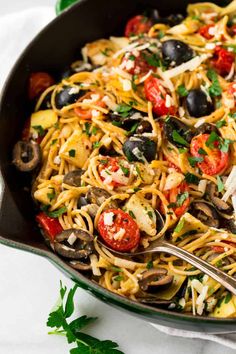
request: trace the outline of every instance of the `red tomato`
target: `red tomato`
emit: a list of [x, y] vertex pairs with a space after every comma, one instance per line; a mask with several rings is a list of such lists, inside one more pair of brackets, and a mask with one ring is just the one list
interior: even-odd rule
[[[178, 196], [186, 192], [189, 193], [189, 188], [186, 182], [180, 182], [182, 183], [178, 186], [164, 193], [167, 199], [170, 203], [176, 204], [178, 201]], [[174, 211], [177, 217], [179, 217], [184, 214], [187, 209], [188, 208], [190, 203], [190, 199], [189, 196], [183, 201], [182, 205], [178, 206], [172, 208]]]
[[227, 93], [231, 95], [235, 96], [236, 90], [236, 82], [232, 82], [228, 87]]
[[199, 135], [194, 137], [191, 142], [190, 147], [190, 151], [193, 157], [199, 157], [203, 158], [203, 162], [198, 162], [197, 165], [201, 170], [203, 173], [211, 176], [217, 174], [221, 172], [228, 166], [229, 156], [228, 152], [223, 152], [217, 147], [218, 143], [217, 141], [215, 144], [215, 148], [211, 149], [210, 153], [207, 155], [203, 155], [199, 154], [199, 149], [202, 148], [203, 150], [206, 148], [206, 144], [205, 144], [208, 139], [210, 135], [208, 134], [201, 134]]
[[213, 250], [217, 253], [223, 253], [225, 252], [225, 248], [228, 244], [229, 245], [233, 247], [236, 247], [236, 244], [234, 242], [226, 241], [222, 241], [227, 244], [226, 246], [224, 247], [220, 246], [211, 246], [212, 250]]
[[215, 25], [213, 24], [207, 24], [209, 25], [205, 25], [200, 28], [198, 32], [200, 35], [209, 40], [213, 38], [215, 36], [209, 33], [209, 29], [215, 27]]
[[31, 74], [29, 80], [29, 98], [32, 99], [36, 98], [37, 97], [43, 93], [46, 89], [54, 84], [54, 80], [48, 73], [44, 72], [37, 72]]
[[63, 230], [63, 229], [58, 220], [59, 219], [52, 218], [46, 215], [46, 214], [42, 212], [36, 216], [36, 220], [42, 228], [46, 235], [47, 236], [48, 236], [51, 241], [54, 241], [56, 235], [62, 232]]
[[146, 81], [145, 79], [144, 88], [146, 99], [153, 103], [153, 111], [159, 116], [166, 115], [171, 114], [169, 115], [174, 115], [176, 112], [176, 107], [172, 105], [168, 106], [166, 101], [167, 93], [165, 89], [160, 83], [159, 79], [152, 76], [150, 76]]
[[[140, 234], [138, 226], [131, 216], [120, 209], [108, 209], [102, 213], [99, 219], [98, 224], [98, 230], [105, 243], [114, 250], [123, 252], [132, 250], [134, 248], [139, 244]], [[111, 225], [107, 225], [104, 220], [106, 215], [109, 214], [110, 212], [113, 218]], [[121, 236], [115, 236], [119, 232]]]
[[[131, 53], [132, 54], [125, 55], [122, 61], [122, 66], [126, 71], [132, 75], [136, 75], [148, 73], [147, 72], [152, 69], [156, 69], [152, 66], [148, 64], [143, 54], [141, 53], [136, 57]], [[129, 66], [128, 66], [130, 62], [134, 64], [133, 65], [130, 69]], [[129, 59], [130, 57], [135, 60], [131, 60]]]
[[[76, 107], [74, 110], [75, 114], [84, 120], [91, 120], [92, 118], [92, 109], [88, 108]], [[96, 92], [88, 92], [88, 93], [81, 97], [77, 102], [81, 102], [85, 99], [91, 99], [91, 96], [97, 94]], [[101, 99], [101, 95], [98, 100], [93, 102], [91, 102], [91, 104], [104, 108], [105, 108], [105, 104]]]
[[[103, 157], [105, 158], [100, 160], [103, 162], [99, 164], [98, 169], [100, 177], [102, 180], [103, 182], [105, 179], [104, 175], [110, 177], [111, 177], [111, 182], [107, 184], [111, 185], [109, 186], [118, 187], [123, 185], [127, 185], [123, 183], [116, 181], [114, 176], [112, 176], [113, 171], [114, 172], [116, 172], [121, 168], [120, 165], [121, 165], [127, 169], [127, 175], [124, 177], [129, 177], [129, 167], [128, 163], [125, 159], [117, 157]], [[106, 172], [108, 173], [105, 172], [103, 176], [102, 173], [104, 171], [108, 171]]]
[[233, 63], [235, 59], [235, 57], [233, 53], [228, 51], [225, 49], [218, 46], [215, 48], [214, 57], [212, 61], [211, 61], [213, 66], [217, 71], [220, 75], [224, 76], [228, 74], [230, 71]]
[[125, 30], [125, 35], [126, 37], [130, 37], [132, 35], [136, 35], [144, 33], [146, 33], [149, 31], [153, 24], [151, 20], [146, 17], [141, 15], [137, 15], [129, 20], [126, 25]]

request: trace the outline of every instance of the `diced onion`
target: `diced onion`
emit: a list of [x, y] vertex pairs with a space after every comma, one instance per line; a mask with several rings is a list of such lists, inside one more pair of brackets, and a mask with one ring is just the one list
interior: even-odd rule
[[90, 255], [90, 260], [92, 269], [93, 275], [97, 276], [101, 276], [101, 272], [97, 265], [98, 261], [98, 259], [96, 255], [95, 254], [91, 254], [93, 255]]
[[114, 265], [121, 268], [125, 268], [129, 269], [134, 270], [136, 266], [136, 263], [125, 259], [117, 258], [115, 257], [114, 261]]

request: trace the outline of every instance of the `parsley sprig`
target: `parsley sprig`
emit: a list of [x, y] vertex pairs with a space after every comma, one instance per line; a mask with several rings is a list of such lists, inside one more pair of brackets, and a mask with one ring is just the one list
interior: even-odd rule
[[60, 283], [60, 297], [55, 309], [50, 313], [47, 322], [47, 326], [55, 329], [48, 334], [53, 334], [65, 336], [69, 344], [74, 343], [76, 344], [76, 347], [70, 350], [70, 354], [125, 354], [118, 349], [118, 344], [112, 341], [108, 340], [100, 340], [80, 331], [98, 319], [96, 317], [92, 317], [82, 316], [74, 320], [70, 321], [68, 320], [74, 312], [75, 308], [74, 301], [74, 297], [78, 286], [76, 285], [71, 289], [67, 293], [67, 288]]
[[212, 85], [209, 87], [209, 91], [210, 95], [214, 97], [219, 96], [222, 94], [222, 89], [219, 82], [217, 73], [212, 69], [209, 69], [207, 73], [207, 77], [212, 81]]

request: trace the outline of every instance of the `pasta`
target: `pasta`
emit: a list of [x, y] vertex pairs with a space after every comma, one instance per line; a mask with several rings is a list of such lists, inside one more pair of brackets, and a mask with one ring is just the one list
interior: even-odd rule
[[[118, 255], [111, 251], [130, 252], [146, 248], [154, 241], [164, 235], [178, 246], [215, 265], [233, 277], [236, 273], [236, 230], [235, 219], [236, 197], [236, 115], [235, 104], [236, 90], [235, 67], [236, 39], [236, 0], [223, 9], [211, 3], [189, 4], [186, 19], [180, 16], [170, 17], [162, 21], [139, 15], [128, 21], [125, 31], [125, 37], [112, 37], [86, 44], [82, 51], [83, 60], [72, 64], [58, 84], [47, 73], [33, 73], [30, 79], [31, 98], [37, 100], [27, 132], [14, 150], [14, 162], [19, 169], [36, 171], [33, 180], [32, 195], [39, 209], [37, 219], [48, 244], [74, 268], [84, 272], [102, 286], [115, 293], [154, 306], [166, 306], [169, 310], [188, 312], [198, 316], [236, 317], [236, 298], [216, 282], [187, 263], [167, 254], [161, 254], [127, 257]], [[29, 148], [34, 158], [28, 163]], [[164, 221], [162, 226], [157, 212], [161, 213]], [[15, 157], [20, 150], [20, 161]], [[103, 246], [100, 241], [108, 245], [109, 249]]]

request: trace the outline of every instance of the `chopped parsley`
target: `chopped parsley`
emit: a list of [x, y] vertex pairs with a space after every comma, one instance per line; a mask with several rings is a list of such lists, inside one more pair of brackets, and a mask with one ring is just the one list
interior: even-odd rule
[[199, 178], [193, 174], [188, 172], [189, 173], [186, 173], [185, 177], [185, 181], [189, 184], [193, 184], [198, 185], [199, 181]]
[[183, 85], [179, 85], [177, 89], [178, 95], [179, 93], [179, 96], [183, 97], [187, 96], [189, 92], [188, 91], [184, 85], [182, 84]]
[[90, 130], [91, 124], [87, 122], [85, 124], [85, 132], [87, 136], [90, 136]]
[[191, 166], [191, 167], [195, 167], [197, 163], [199, 163], [203, 162], [204, 158], [202, 157], [188, 157], [188, 160]]
[[135, 215], [134, 214], [130, 209], [128, 212], [130, 216], [134, 219], [136, 219]]
[[220, 128], [226, 125], [226, 121], [225, 120], [221, 120], [217, 122], [216, 125], [217, 128]]
[[92, 130], [92, 135], [96, 135], [96, 134], [98, 130], [98, 128], [97, 127], [93, 127]]
[[108, 53], [112, 51], [112, 49], [110, 48], [106, 48], [103, 50], [101, 50], [101, 52], [103, 55], [108, 57], [110, 55]]
[[185, 201], [189, 198], [189, 194], [188, 192], [184, 192], [179, 194], [178, 193], [176, 203], [178, 207], [182, 206]]
[[207, 73], [207, 77], [211, 80], [212, 84], [209, 88], [209, 94], [214, 97], [219, 96], [222, 94], [222, 89], [219, 82], [217, 73], [213, 69], [209, 69]]
[[217, 184], [218, 192], [222, 192], [224, 189], [224, 184], [220, 176], [217, 176]]
[[232, 297], [232, 293], [229, 293], [229, 291], [225, 297], [225, 302], [224, 300], [225, 304], [229, 303]]
[[61, 208], [54, 211], [48, 211], [46, 212], [49, 217], [53, 218], [57, 218], [63, 214], [67, 211], [67, 209], [64, 205], [64, 207], [61, 207]]
[[175, 142], [188, 147], [189, 145], [189, 143], [175, 130], [173, 130], [172, 135], [172, 137]]
[[184, 226], [185, 220], [183, 217], [178, 223], [174, 230], [174, 232], [178, 233], [182, 231], [180, 230], [182, 230]]
[[201, 155], [207, 155], [207, 153], [203, 148], [199, 148], [198, 153]]
[[135, 61], [135, 56], [134, 55], [130, 55], [128, 59], [128, 60]]
[[153, 261], [149, 261], [146, 266], [147, 269], [149, 270], [153, 268]]
[[31, 127], [36, 130], [39, 136], [41, 137], [45, 135], [45, 131], [43, 127], [41, 125], [38, 125]]
[[69, 156], [71, 157], [75, 157], [76, 153], [76, 150], [75, 149], [71, 149], [70, 151], [69, 149]]
[[102, 165], [106, 165], [108, 163], [108, 159], [101, 159], [100, 162]]
[[129, 168], [124, 167], [120, 162], [119, 165], [122, 171], [127, 178], [129, 175]]
[[53, 139], [51, 143], [51, 146], [55, 144], [58, 140], [59, 139]]
[[120, 281], [124, 280], [124, 277], [121, 275], [119, 275], [115, 277], [114, 278], [115, 281]]
[[116, 112], [120, 114], [120, 116], [122, 116], [124, 118], [128, 117], [129, 113], [132, 109], [132, 107], [126, 104], [122, 104], [118, 105]]
[[152, 218], [153, 220], [153, 215], [152, 211], [148, 211], [147, 214], [151, 220]]
[[93, 149], [99, 148], [101, 143], [98, 141], [96, 142], [94, 142], [93, 145]]
[[47, 196], [50, 202], [54, 199], [56, 195], [55, 190], [54, 188], [48, 188], [52, 190], [51, 191], [50, 193], [47, 193]]

